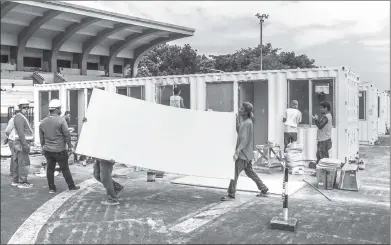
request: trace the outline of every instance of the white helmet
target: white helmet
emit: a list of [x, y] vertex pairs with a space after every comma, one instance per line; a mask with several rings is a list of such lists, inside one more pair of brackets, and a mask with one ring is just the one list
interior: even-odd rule
[[61, 108], [61, 103], [58, 99], [54, 99], [50, 101], [49, 104], [49, 110], [54, 109], [52, 110], [59, 108]]
[[23, 98], [19, 100], [18, 105], [18, 106], [23, 105], [29, 105], [30, 103], [27, 99]]

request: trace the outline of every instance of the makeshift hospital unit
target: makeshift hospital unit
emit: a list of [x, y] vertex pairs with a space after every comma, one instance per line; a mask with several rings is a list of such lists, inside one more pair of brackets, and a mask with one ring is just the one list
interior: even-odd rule
[[330, 152], [330, 157], [338, 159], [342, 162], [355, 159], [358, 155], [358, 91], [359, 77], [353, 72], [343, 67], [341, 68], [325, 68], [307, 69], [255, 71], [231, 73], [207, 74], [197, 75], [197, 110], [230, 111], [237, 113], [242, 102], [249, 101], [254, 105], [255, 120], [254, 125], [254, 145], [264, 145], [268, 140], [277, 143], [283, 148], [284, 126], [282, 121], [285, 110], [293, 99], [299, 102], [299, 109], [302, 113], [303, 120], [299, 126], [298, 141], [304, 148], [302, 154], [304, 160], [315, 160], [317, 145], [316, 140], [317, 128], [311, 116], [316, 114], [320, 115], [320, 102], [328, 100], [331, 104], [331, 112], [333, 116], [333, 126], [332, 135], [333, 147]]
[[387, 122], [387, 111], [386, 113], [387, 107], [387, 93], [385, 92], [378, 92], [378, 134], [380, 135], [384, 135], [386, 134]]
[[378, 139], [378, 89], [372, 84], [368, 83], [364, 83], [359, 85], [359, 129], [360, 133], [359, 140], [360, 144], [366, 144], [373, 145]]
[[[232, 112], [237, 113], [241, 103], [247, 101], [251, 102], [254, 106], [255, 121], [254, 126], [254, 151], [256, 145], [261, 145], [269, 141], [275, 142], [283, 146], [284, 126], [282, 120], [285, 110], [292, 100], [297, 100], [304, 119], [299, 127], [298, 141], [304, 146], [303, 153], [303, 160], [316, 160], [316, 138], [317, 128], [314, 123], [311, 116], [316, 114], [320, 115], [320, 102], [328, 101], [332, 104], [331, 111], [333, 118], [333, 126], [332, 136], [333, 146], [330, 157], [339, 159], [343, 162], [358, 157], [358, 89], [359, 77], [353, 72], [343, 67], [341, 68], [325, 68], [257, 71], [171, 76], [136, 78], [126, 79], [35, 85], [35, 94], [36, 116], [46, 110], [47, 98], [42, 103], [41, 94], [53, 91], [58, 91], [60, 100], [72, 114], [71, 122], [78, 125], [78, 132], [81, 127], [81, 122], [88, 104], [88, 93], [93, 88], [99, 88], [148, 101], [165, 105], [169, 105], [169, 99], [173, 92], [174, 86], [180, 87], [186, 109], [220, 112]], [[38, 126], [40, 118], [35, 119], [35, 126]]]

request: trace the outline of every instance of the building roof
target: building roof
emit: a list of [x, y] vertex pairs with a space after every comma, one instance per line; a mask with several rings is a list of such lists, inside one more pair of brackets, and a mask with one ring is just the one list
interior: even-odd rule
[[58, 1], [1, 1], [1, 45], [18, 46], [24, 44], [26, 48], [31, 48], [61, 51], [65, 52], [94, 54], [106, 56], [126, 58], [134, 58], [135, 52], [139, 54], [143, 51], [162, 43], [194, 35], [195, 30], [190, 28], [150, 20], [103, 11], [82, 6]]

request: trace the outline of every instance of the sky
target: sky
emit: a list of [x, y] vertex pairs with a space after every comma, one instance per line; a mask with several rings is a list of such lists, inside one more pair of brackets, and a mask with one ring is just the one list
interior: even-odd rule
[[270, 15], [263, 25], [263, 43], [271, 43], [274, 48], [280, 48], [284, 51], [289, 52], [293, 51], [297, 54], [305, 54], [310, 58], [315, 60], [315, 65], [334, 67], [345, 66], [357, 73], [362, 81], [374, 83], [381, 91], [390, 89], [390, 1], [270, 1], [72, 1], [71, 3], [147, 19], [188, 27], [196, 29], [194, 36], [171, 42], [178, 45], [189, 44], [201, 54], [223, 54], [232, 53], [242, 48], [255, 47], [260, 43], [259, 20], [254, 16], [257, 13]]

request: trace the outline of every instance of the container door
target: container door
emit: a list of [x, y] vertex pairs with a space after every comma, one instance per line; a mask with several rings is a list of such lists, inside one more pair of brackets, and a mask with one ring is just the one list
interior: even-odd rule
[[[254, 83], [252, 82], [244, 82], [240, 83], [238, 88], [239, 90], [238, 108], [240, 108], [243, 102], [250, 102], [254, 107], [254, 116], [255, 114], [254, 95]], [[253, 134], [254, 140], [254, 148], [255, 150], [255, 145], [259, 145], [260, 144], [255, 138], [255, 132], [257, 129], [257, 128], [254, 122], [254, 136]]]
[[69, 90], [69, 110], [71, 114], [69, 127], [75, 127], [75, 131], [77, 131], [78, 119], [78, 102], [79, 104], [78, 95], [78, 91], [76, 90]]
[[206, 86], [206, 109], [212, 109], [213, 111], [228, 112], [233, 112], [234, 110], [233, 95], [233, 82], [223, 82], [221, 83], [207, 83]]
[[[77, 107], [77, 119], [78, 131], [77, 131], [79, 135], [82, 127], [83, 122], [82, 121], [85, 116], [85, 96], [84, 89], [80, 90], [77, 90], [77, 102], [78, 100]], [[72, 115], [72, 110], [71, 113]]]
[[254, 102], [254, 114], [255, 118], [254, 129], [254, 144], [265, 144], [268, 140], [268, 106], [269, 102], [268, 97], [268, 81], [260, 81], [254, 83], [254, 96], [253, 94]]

